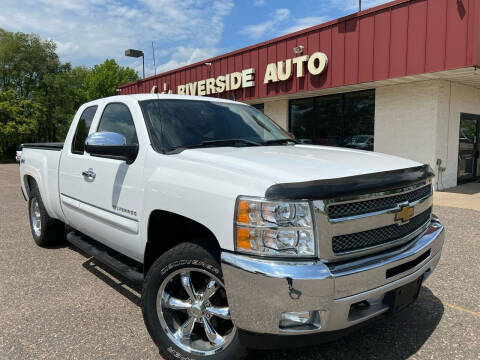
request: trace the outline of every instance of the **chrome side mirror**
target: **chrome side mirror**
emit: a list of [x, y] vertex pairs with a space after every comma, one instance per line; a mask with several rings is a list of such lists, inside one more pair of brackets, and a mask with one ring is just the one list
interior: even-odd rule
[[85, 151], [91, 155], [96, 156], [116, 159], [121, 160], [125, 160], [128, 164], [134, 161], [138, 153], [138, 144], [130, 145], [126, 145], [126, 139], [122, 134], [111, 132], [96, 132], [98, 133], [93, 133], [88, 136], [85, 142]]

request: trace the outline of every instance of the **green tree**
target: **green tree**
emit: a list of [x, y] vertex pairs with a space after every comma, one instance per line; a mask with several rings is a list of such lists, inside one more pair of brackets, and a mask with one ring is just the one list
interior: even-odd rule
[[16, 91], [20, 97], [31, 98], [32, 94], [35, 89], [46, 75], [57, 72], [61, 64], [55, 51], [56, 47], [55, 42], [48, 40], [42, 40], [37, 34], [13, 33], [0, 29], [0, 90], [7, 90], [12, 89]]
[[8, 90], [6, 91], [0, 91], [0, 148], [3, 154], [11, 153], [15, 151], [16, 146], [22, 142], [35, 141], [36, 139], [37, 124], [43, 110], [41, 105], [18, 95], [14, 90]]
[[84, 88], [85, 80], [89, 70], [84, 67], [78, 67], [72, 68], [70, 64], [66, 63], [58, 68], [56, 72], [45, 75], [35, 90], [33, 96], [36, 103], [41, 104], [43, 111], [38, 122], [37, 135], [45, 141], [54, 141], [63, 140], [67, 132], [72, 119], [76, 111], [80, 105], [87, 101], [86, 93]]
[[85, 88], [88, 100], [92, 100], [104, 97], [116, 95], [117, 93], [117, 87], [122, 84], [137, 80], [138, 80], [138, 75], [132, 68], [119, 66], [114, 59], [107, 59], [104, 63], [94, 66], [87, 75], [85, 84]]
[[[55, 121], [52, 117], [55, 112], [57, 103], [65, 93], [65, 89], [61, 89], [54, 85], [57, 81], [57, 77], [71, 70], [70, 64], [62, 65], [55, 51], [56, 47], [55, 42], [40, 39], [37, 34], [13, 33], [0, 29], [0, 91], [14, 92], [17, 99], [29, 100], [32, 104], [37, 105], [35, 122], [36, 126], [35, 137], [41, 141], [51, 141], [56, 140]], [[15, 121], [20, 122], [25, 121], [21, 117], [17, 118], [13, 117], [9, 121], [9, 129], [16, 128], [11, 126]], [[13, 116], [21, 116], [20, 112], [9, 112]], [[58, 96], [59, 100], [54, 100]]]
[[73, 68], [70, 63], [62, 63], [56, 53], [56, 44], [51, 40], [42, 40], [37, 34], [14, 33], [0, 29], [0, 154], [11, 156], [20, 142], [33, 141], [46, 142], [63, 140], [75, 113], [81, 104], [91, 100], [116, 94], [117, 87], [121, 84], [137, 80], [139, 75], [132, 69], [120, 66], [112, 59], [107, 60], [102, 64], [96, 65], [91, 69], [82, 66]]

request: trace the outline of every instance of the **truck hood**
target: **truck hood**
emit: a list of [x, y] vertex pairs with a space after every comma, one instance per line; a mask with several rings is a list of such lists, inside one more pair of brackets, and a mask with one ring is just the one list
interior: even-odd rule
[[423, 165], [417, 162], [389, 155], [365, 151], [334, 147], [307, 145], [287, 145], [283, 146], [231, 147], [192, 149], [186, 150], [177, 155], [184, 160], [194, 163], [198, 171], [201, 166], [212, 178], [234, 182], [240, 178], [243, 186], [246, 181], [261, 192], [271, 185], [279, 183], [287, 183], [331, 179], [409, 168]]

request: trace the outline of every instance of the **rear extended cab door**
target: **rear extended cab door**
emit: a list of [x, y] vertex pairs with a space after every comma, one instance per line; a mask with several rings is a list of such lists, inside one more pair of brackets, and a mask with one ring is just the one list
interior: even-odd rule
[[[138, 141], [139, 147], [139, 152], [134, 162], [129, 164], [122, 160], [92, 156], [85, 152], [82, 145], [80, 149], [78, 144], [83, 144], [86, 136], [74, 140], [77, 128], [88, 125], [88, 121], [83, 121], [81, 117], [70, 131], [66, 140], [60, 167], [60, 196], [65, 215], [72, 227], [98, 241], [138, 261], [143, 262], [143, 248], [141, 240], [139, 221], [143, 198], [142, 176], [148, 138], [141, 110], [137, 101], [127, 97], [117, 97], [88, 104], [83, 111], [87, 110], [89, 106], [97, 106], [92, 120], [88, 130], [88, 135], [99, 131], [127, 132], [129, 135], [127, 141]], [[93, 172], [94, 177], [88, 177], [84, 175], [85, 171]], [[132, 137], [132, 124], [134, 133]]]

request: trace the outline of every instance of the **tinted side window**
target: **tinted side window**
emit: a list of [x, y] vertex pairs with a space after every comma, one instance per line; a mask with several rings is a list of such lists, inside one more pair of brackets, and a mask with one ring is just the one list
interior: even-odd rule
[[85, 109], [82, 114], [77, 125], [77, 128], [73, 139], [72, 146], [72, 153], [80, 154], [84, 154], [84, 147], [85, 139], [87, 138], [91, 124], [96, 112], [98, 106], [92, 106]]
[[121, 134], [125, 136], [126, 142], [129, 145], [138, 144], [138, 141], [134, 124], [131, 114], [128, 108], [125, 104], [117, 103], [111, 103], [106, 106], [101, 118], [97, 131], [100, 132], [113, 132]]

